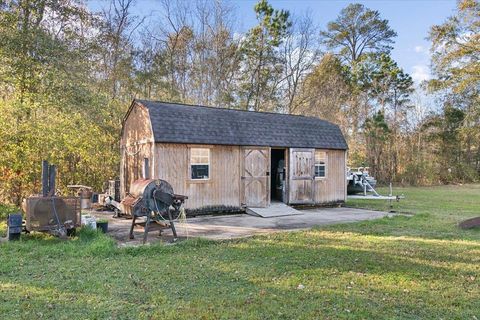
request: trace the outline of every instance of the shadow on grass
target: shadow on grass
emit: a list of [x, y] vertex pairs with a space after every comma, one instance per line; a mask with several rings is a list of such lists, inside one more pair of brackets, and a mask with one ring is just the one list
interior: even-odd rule
[[[454, 217], [447, 212], [453, 204], [439, 215], [427, 211], [410, 217], [399, 216], [364, 222], [319, 227], [312, 231], [276, 234], [245, 239], [217, 242], [193, 238], [173, 245], [158, 244], [139, 247], [118, 248], [113, 239], [96, 231], [82, 230], [76, 238], [66, 241], [42, 235], [23, 236], [21, 241], [0, 245], [0, 296], [2, 316], [8, 318], [19, 317], [18, 310], [22, 310], [22, 317], [69, 318], [168, 318], [173, 319], [214, 318], [243, 319], [252, 318], [275, 319], [350, 318], [472, 318], [480, 307], [480, 290], [477, 278], [480, 247], [478, 231], [462, 231], [456, 228], [455, 219], [472, 214], [475, 208]], [[304, 285], [304, 289], [298, 289], [299, 284]]]
[[410, 236], [419, 238], [441, 240], [472, 240], [476, 241], [480, 240], [480, 228], [467, 230], [463, 230], [458, 227], [458, 223], [462, 219], [445, 217], [441, 217], [428, 213], [423, 213], [410, 216], [399, 215], [372, 220], [358, 222], [315, 227], [318, 230], [326, 230], [342, 232], [355, 232], [363, 235], [390, 236]]
[[[137, 248], [112, 248], [113, 255], [83, 253], [80, 257], [69, 250], [59, 258], [53, 254], [26, 262], [13, 256], [18, 267], [7, 271], [4, 266], [0, 267], [2, 284], [0, 292], [6, 316], [11, 315], [19, 308], [32, 316], [41, 311], [44, 317], [63, 315], [91, 318], [160, 318], [180, 319], [199, 318], [247, 318], [282, 319], [341, 318], [461, 318], [472, 317], [478, 305], [479, 293], [471, 293], [475, 284], [460, 282], [461, 277], [471, 275], [469, 270], [456, 270], [416, 261], [410, 258], [428, 259], [433, 262], [448, 256], [441, 252], [427, 258], [419, 253], [407, 258], [385, 251], [392, 241], [377, 237], [379, 251], [375, 251], [375, 244], [360, 235], [343, 235], [330, 232], [312, 231], [258, 237], [221, 243], [201, 240], [187, 241], [174, 246], [148, 246]], [[94, 235], [76, 243], [79, 249], [103, 241], [102, 237]], [[404, 249], [416, 244], [412, 239]], [[47, 241], [41, 244], [48, 247], [54, 244]], [[440, 244], [430, 249], [441, 250]], [[302, 283], [305, 289], [296, 288]], [[452, 256], [457, 251], [450, 248]], [[416, 245], [423, 246], [423, 240]]]

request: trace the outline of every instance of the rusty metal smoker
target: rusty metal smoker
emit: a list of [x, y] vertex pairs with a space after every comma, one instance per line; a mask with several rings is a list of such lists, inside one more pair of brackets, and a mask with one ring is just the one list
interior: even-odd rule
[[61, 197], [56, 194], [55, 182], [56, 176], [56, 166], [49, 164], [45, 159], [42, 163], [42, 193], [39, 195], [32, 195], [25, 199], [22, 206], [26, 216], [26, 220], [25, 231], [29, 232], [34, 231], [47, 232], [60, 237], [64, 237], [75, 233], [75, 229], [81, 225], [81, 217], [80, 198], [76, 197]]
[[150, 223], [153, 222], [161, 226], [160, 233], [163, 228], [171, 228], [176, 241], [177, 235], [174, 223], [174, 220], [179, 218], [181, 206], [188, 197], [186, 196], [174, 194], [172, 186], [167, 181], [158, 179], [141, 179], [133, 182], [130, 187], [130, 192], [121, 202], [124, 213], [128, 214], [132, 216], [132, 223], [129, 235], [131, 240], [134, 238], [133, 231], [135, 225], [144, 223], [137, 223], [136, 220], [139, 217], [145, 217], [144, 228], [144, 233], [143, 244], [147, 239]]

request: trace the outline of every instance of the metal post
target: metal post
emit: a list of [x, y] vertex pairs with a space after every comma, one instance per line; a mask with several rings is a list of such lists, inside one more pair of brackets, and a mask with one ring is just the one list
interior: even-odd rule
[[146, 243], [148, 235], [150, 220], [151, 222], [151, 215], [149, 214], [148, 213], [147, 218], [145, 224], [144, 232], [143, 243], [144, 244]]
[[173, 240], [176, 241], [177, 239], [177, 235], [173, 219], [171, 213], [170, 208], [167, 208], [168, 215], [169, 217], [170, 227], [171, 227], [174, 238]]
[[55, 194], [55, 188], [56, 170], [56, 166], [54, 165], [50, 165], [49, 168], [49, 177], [48, 190], [49, 188], [48, 195], [50, 196], [54, 196]]
[[42, 196], [46, 197], [47, 195], [48, 197], [49, 189], [49, 165], [47, 160], [43, 160], [42, 163]]
[[129, 237], [130, 239], [134, 239], [134, 235], [133, 233], [136, 221], [136, 217], [134, 213], [132, 220], [132, 223], [130, 228]]

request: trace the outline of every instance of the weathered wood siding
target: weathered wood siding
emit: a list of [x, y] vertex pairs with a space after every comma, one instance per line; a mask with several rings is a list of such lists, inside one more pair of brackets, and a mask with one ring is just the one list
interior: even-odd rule
[[[164, 179], [171, 183], [176, 193], [186, 195], [190, 198], [186, 202], [186, 209], [196, 209], [209, 206], [230, 207], [239, 207], [248, 202], [244, 195], [252, 193], [255, 188], [245, 189], [241, 178], [244, 173], [245, 153], [249, 148], [237, 146], [230, 146], [210, 145], [206, 146], [182, 144], [160, 143], [155, 143], [147, 109], [140, 105], [133, 105], [124, 123], [121, 140], [121, 166], [120, 170], [121, 192], [122, 199], [126, 194], [132, 182], [143, 177], [143, 163], [145, 158], [149, 159], [150, 177]], [[345, 201], [346, 195], [345, 164], [345, 150], [321, 150], [327, 153], [327, 162], [326, 177], [320, 179], [316, 178], [313, 182], [313, 200], [317, 204]], [[210, 176], [208, 180], [190, 180], [190, 147], [208, 147], [210, 151]], [[291, 162], [289, 149], [287, 149], [286, 165], [287, 169], [287, 177], [291, 177]], [[290, 197], [295, 188], [290, 179], [286, 185], [287, 193]], [[266, 193], [267, 199], [261, 198], [263, 202], [270, 203], [268, 187]], [[269, 153], [266, 166], [270, 167]], [[271, 183], [268, 178], [264, 183]]]
[[315, 178], [315, 203], [319, 204], [345, 201], [346, 193], [346, 182], [345, 151], [341, 150], [320, 150], [326, 152], [327, 157], [326, 178]]
[[[175, 193], [186, 195], [189, 197], [185, 204], [186, 209], [196, 209], [208, 206], [224, 206], [240, 207], [240, 146], [208, 146], [177, 144], [157, 143], [155, 149], [155, 161], [154, 178], [159, 178], [167, 181], [172, 184]], [[191, 147], [210, 148], [210, 171], [208, 180], [191, 180], [189, 174], [189, 156]]]
[[149, 117], [148, 110], [141, 105], [135, 104], [132, 107], [123, 125], [122, 134], [120, 145], [121, 156], [120, 177], [120, 183], [121, 197], [123, 198], [129, 190], [130, 184], [136, 180], [143, 177], [143, 163], [145, 158], [149, 158], [150, 174], [152, 176], [154, 170], [153, 163], [153, 156], [154, 140]]

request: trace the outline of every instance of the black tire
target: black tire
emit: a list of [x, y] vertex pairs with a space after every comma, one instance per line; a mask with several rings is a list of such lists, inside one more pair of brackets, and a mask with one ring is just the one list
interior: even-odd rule
[[76, 234], [76, 228], [70, 228], [72, 229], [67, 229], [67, 236], [70, 237], [74, 237]]

